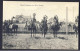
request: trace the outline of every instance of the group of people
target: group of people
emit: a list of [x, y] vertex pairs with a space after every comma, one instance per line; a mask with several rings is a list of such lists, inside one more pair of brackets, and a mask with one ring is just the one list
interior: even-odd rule
[[[3, 27], [4, 25], [3, 29], [7, 31], [5, 32], [12, 32], [13, 29], [15, 33], [16, 30], [17, 32], [18, 26], [19, 25], [16, 25], [13, 21], [13, 20], [6, 21], [6, 19], [3, 24], [4, 24]], [[48, 28], [47, 19], [48, 17], [45, 15], [43, 18], [43, 19], [40, 24], [40, 29], [42, 32], [43, 35], [44, 33], [44, 38], [47, 33]], [[36, 34], [37, 29], [36, 28], [36, 17], [35, 19], [36, 14], [34, 12], [33, 15], [33, 19], [31, 20], [30, 27], [31, 33], [31, 37], [35, 35], [33, 34]], [[58, 31], [60, 27], [60, 25], [58, 21], [58, 16], [56, 15], [53, 20], [51, 28], [53, 31], [54, 32]], [[27, 24], [27, 23], [26, 22], [26, 24]], [[56, 35], [56, 34], [55, 33], [55, 35]]]
[[[14, 24], [12, 20], [6, 20], [3, 22], [3, 31], [7, 33], [11, 32], [12, 33], [13, 31], [16, 32], [18, 28], [18, 25], [15, 24], [15, 23]], [[12, 31], [12, 30], [14, 30]]]
[[13, 23], [12, 22], [11, 20], [5, 20], [3, 23], [3, 30], [7, 32], [9, 32], [9, 27], [10, 29], [9, 25]]
[[[40, 28], [42, 32], [43, 35], [44, 33], [44, 38], [47, 33], [48, 27], [47, 22], [47, 18], [49, 18], [45, 15], [43, 18], [42, 22], [41, 20]], [[36, 29], [36, 24], [35, 26], [36, 21], [36, 17], [35, 19], [36, 14], [34, 12], [33, 16], [33, 20], [32, 18], [31, 22], [30, 26], [31, 24], [31, 37], [34, 36], [34, 33], [35, 35], [37, 30]], [[57, 14], [54, 18], [52, 23], [53, 23], [51, 27], [51, 29], [55, 32], [59, 30], [60, 28], [60, 26], [58, 21], [58, 17]], [[32, 34], [33, 32], [33, 35]], [[55, 33], [55, 35], [56, 35], [56, 34]]]

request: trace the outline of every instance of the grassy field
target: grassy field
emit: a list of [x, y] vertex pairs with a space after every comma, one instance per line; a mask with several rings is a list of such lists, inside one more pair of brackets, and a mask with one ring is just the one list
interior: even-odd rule
[[2, 48], [5, 49], [70, 49], [75, 50], [73, 49], [78, 49], [78, 36], [77, 39], [75, 34], [71, 35], [72, 34], [69, 35], [59, 34], [58, 33], [57, 38], [54, 38], [53, 34], [49, 34], [49, 32], [44, 39], [44, 36], [41, 34], [37, 34], [33, 37], [31, 39], [31, 34], [24, 34], [20, 33], [22, 34], [17, 34], [16, 36], [16, 34], [12, 36], [13, 35], [8, 36], [10, 35], [3, 35], [3, 37], [2, 41], [3, 39], [2, 44], [3, 42], [2, 46], [3, 44]]

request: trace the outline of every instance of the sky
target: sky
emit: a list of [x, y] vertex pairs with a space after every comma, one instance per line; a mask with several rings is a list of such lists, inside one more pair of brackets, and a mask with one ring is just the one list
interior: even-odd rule
[[21, 14], [25, 16], [29, 16], [33, 17], [33, 13], [36, 13], [36, 18], [39, 22], [40, 21], [43, 19], [44, 15], [47, 15], [48, 17], [49, 20], [50, 18], [55, 16], [56, 14], [58, 17], [60, 22], [61, 21], [66, 21], [66, 7], [68, 7], [68, 12], [67, 10], [68, 14], [68, 22], [74, 22], [75, 21], [75, 17], [79, 15], [79, 2], [37, 2], [23, 1], [3, 1], [3, 21], [6, 20], [8, 20], [12, 18], [12, 17], [17, 15], [21, 15]]

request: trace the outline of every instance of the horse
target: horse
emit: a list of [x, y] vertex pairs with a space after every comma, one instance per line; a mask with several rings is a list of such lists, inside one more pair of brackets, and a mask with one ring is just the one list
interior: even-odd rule
[[59, 25], [52, 25], [51, 28], [53, 32], [54, 36], [54, 38], [57, 37], [57, 31], [59, 31], [61, 24], [57, 24]]
[[73, 27], [74, 32], [75, 31], [76, 36], [77, 38], [78, 30], [78, 26], [74, 24]]
[[6, 25], [6, 33], [9, 33], [7, 34], [11, 33], [11, 35], [13, 31], [13, 33], [17, 33], [18, 25], [10, 24], [8, 25]]
[[36, 35], [36, 27], [35, 22], [34, 24], [31, 20], [30, 25], [28, 25], [28, 30], [32, 31], [31, 32], [31, 38], [33, 33], [33, 38], [35, 33]]
[[13, 23], [12, 30], [15, 32], [13, 33], [17, 33], [18, 27], [18, 25], [14, 24]]
[[13, 33], [17, 33], [18, 25], [11, 23], [7, 25], [6, 26], [6, 33], [9, 33], [7, 34], [11, 33], [11, 35], [13, 31]]
[[40, 28], [42, 32], [42, 36], [44, 33], [44, 38], [47, 33], [48, 28], [47, 23], [47, 19], [46, 21], [44, 17], [44, 21], [43, 19], [41, 23], [41, 28]]
[[54, 38], [57, 37], [57, 31], [59, 31], [60, 27], [61, 25], [62, 27], [62, 23], [58, 22], [58, 18], [56, 17], [54, 17], [53, 22], [51, 25], [51, 28], [53, 32], [54, 36]]
[[5, 21], [3, 24], [3, 32], [6, 32], [7, 34], [11, 33], [11, 35], [13, 31], [13, 33], [17, 32], [18, 27], [19, 26], [15, 24], [10, 21]]

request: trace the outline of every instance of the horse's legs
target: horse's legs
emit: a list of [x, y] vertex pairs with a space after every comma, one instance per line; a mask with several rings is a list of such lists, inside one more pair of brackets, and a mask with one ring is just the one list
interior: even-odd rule
[[36, 29], [33, 31], [35, 35], [36, 37]]
[[44, 39], [45, 37], [45, 30], [44, 32]]
[[54, 31], [52, 32], [53, 34], [54, 37]]
[[33, 28], [33, 38], [35, 33], [36, 36], [36, 30], [37, 29]]
[[44, 34], [42, 29], [42, 36]]
[[47, 30], [45, 32], [47, 35]]
[[78, 34], [76, 30], [75, 32], [76, 36], [77, 39], [77, 34]]
[[36, 29], [35, 31], [35, 37], [36, 35]]
[[55, 39], [55, 31], [53, 29], [53, 35]]
[[34, 36], [34, 28], [33, 30], [33, 38]]
[[45, 30], [43, 31], [44, 35], [44, 39], [45, 37]]
[[44, 38], [47, 33], [47, 30], [45, 28], [44, 33]]
[[44, 38], [46, 34], [46, 31], [44, 31]]
[[8, 35], [9, 35], [9, 28], [6, 29], [8, 30], [6, 30]]
[[14, 30], [13, 28], [14, 32], [13, 32], [15, 35], [15, 28]]
[[54, 39], [56, 35], [56, 34], [54, 30]]
[[57, 38], [57, 32], [55, 30], [55, 34]]
[[12, 29], [10, 27], [9, 32], [10, 30], [10, 35], [12, 35]]
[[17, 28], [16, 27], [15, 32], [16, 30], [15, 35], [17, 35]]

